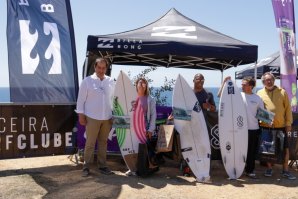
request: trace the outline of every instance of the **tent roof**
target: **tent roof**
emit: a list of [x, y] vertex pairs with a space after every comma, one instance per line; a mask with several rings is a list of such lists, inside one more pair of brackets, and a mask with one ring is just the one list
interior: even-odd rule
[[111, 63], [121, 65], [135, 65], [158, 66], [201, 69], [214, 70], [223, 70], [241, 64], [254, 63], [257, 59], [257, 46], [249, 44], [220, 33], [198, 23], [186, 17], [173, 8], [158, 20], [150, 24], [140, 28], [129, 31], [114, 34], [102, 35], [89, 35], [88, 38], [87, 50], [90, 57], [97, 56], [109, 58]]
[[[280, 51], [278, 51], [274, 53], [265, 58], [264, 58], [257, 62], [256, 66], [257, 70], [257, 79], [261, 79], [261, 76], [266, 72], [271, 72], [275, 77], [279, 79], [280, 77]], [[254, 64], [240, 71], [235, 72], [235, 78], [237, 79], [241, 79], [247, 76], [251, 76], [254, 77], [255, 64]], [[297, 64], [296, 62], [297, 73], [298, 71]], [[296, 58], [298, 61], [298, 56]], [[297, 48], [296, 51], [297, 53]]]

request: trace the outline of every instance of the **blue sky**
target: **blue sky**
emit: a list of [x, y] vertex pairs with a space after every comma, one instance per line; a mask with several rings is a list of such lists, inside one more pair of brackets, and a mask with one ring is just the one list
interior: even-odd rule
[[[111, 34], [125, 31], [141, 27], [155, 21], [173, 7], [183, 14], [197, 22], [217, 31], [248, 43], [258, 45], [258, 55], [259, 59], [271, 54], [279, 49], [279, 42], [275, 25], [274, 16], [271, 0], [211, 0], [207, 1], [197, 0], [152, 0], [148, 1], [140, 0], [111, 0], [107, 1], [97, 0], [71, 0], [71, 4], [75, 31], [76, 46], [79, 77], [81, 81], [82, 66], [85, 58], [88, 35], [96, 35]], [[209, 71], [186, 69], [172, 69], [160, 68], [155, 72], [150, 74], [150, 78], [154, 80], [154, 87], [163, 84], [164, 75], [171, 79], [175, 79], [180, 72], [192, 85], [192, 79], [195, 74], [199, 72], [204, 74], [206, 79], [205, 86], [216, 87], [220, 85], [221, 81], [221, 73], [217, 71]], [[1, 46], [0, 51], [0, 87], [6, 87], [9, 85], [8, 74], [6, 33], [6, 0], [0, 0], [0, 7], [0, 42]], [[144, 67], [114, 66], [112, 73], [112, 77], [117, 77], [120, 69], [126, 71], [130, 71], [133, 75], [139, 73]], [[248, 66], [238, 66], [240, 67], [229, 69], [224, 72], [224, 76], [230, 75], [234, 77], [234, 72], [240, 70]], [[294, 7], [297, 8], [297, 2]]]

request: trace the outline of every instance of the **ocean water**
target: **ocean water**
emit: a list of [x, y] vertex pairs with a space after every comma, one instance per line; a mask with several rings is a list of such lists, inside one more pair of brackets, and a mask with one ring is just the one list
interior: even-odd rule
[[[3, 102], [10, 102], [10, 91], [8, 87], [0, 87], [0, 103]], [[217, 109], [218, 109], [219, 105], [219, 97], [217, 97], [217, 93], [219, 89], [219, 87], [206, 87], [205, 89], [213, 94]], [[164, 105], [168, 106], [172, 106], [172, 91], [168, 91], [161, 93], [161, 97], [165, 97], [166, 99], [166, 103]], [[155, 88], [153, 89], [157, 89], [159, 88]], [[257, 90], [259, 89], [261, 88], [257, 88]]]
[[[0, 87], [0, 103], [3, 102], [10, 102], [10, 91], [8, 87]], [[161, 97], [165, 97], [166, 99], [166, 106], [172, 106], [172, 91], [168, 91], [161, 93]], [[217, 93], [219, 88], [213, 87], [208, 87], [210, 88], [205, 88], [208, 92], [212, 92], [213, 94], [216, 105], [218, 108], [219, 98], [217, 97]], [[153, 89], [157, 89], [159, 88], [155, 88]]]
[[8, 87], [0, 87], [0, 103], [3, 102], [10, 102], [10, 91]]
[[[216, 106], [217, 111], [219, 107], [219, 97], [217, 97], [217, 94], [219, 90], [219, 87], [205, 87], [205, 89], [207, 92], [211, 92], [213, 95]], [[164, 95], [167, 99], [167, 103], [164, 105], [168, 106], [172, 106], [172, 92], [168, 91], [162, 94], [163, 97]], [[257, 93], [258, 89], [259, 90], [263, 88], [258, 87], [254, 89], [256, 90], [252, 92]], [[241, 90], [239, 91], [242, 91], [241, 87], [237, 87]], [[157, 89], [159, 88], [155, 88], [153, 89]], [[298, 96], [298, 93], [297, 94]]]
[[[219, 89], [219, 87], [207, 87], [204, 89], [208, 91], [206, 92], [210, 92], [213, 94], [214, 100], [217, 108], [218, 110], [219, 101], [219, 97], [217, 97], [217, 93]], [[165, 97], [166, 99], [166, 104], [163, 104], [167, 106], [172, 106], [172, 91], [166, 91], [161, 94], [161, 97]], [[153, 89], [157, 89], [159, 88], [155, 88]]]

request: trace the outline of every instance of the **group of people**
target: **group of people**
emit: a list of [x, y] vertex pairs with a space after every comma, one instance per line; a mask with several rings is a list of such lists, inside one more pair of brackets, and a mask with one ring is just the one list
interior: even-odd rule
[[[262, 132], [272, 133], [274, 131], [282, 131], [284, 139], [282, 144], [283, 148], [284, 158], [283, 169], [281, 173], [283, 177], [287, 178], [290, 180], [294, 180], [297, 178], [289, 172], [288, 161], [289, 163], [289, 147], [287, 135], [287, 132], [291, 132], [291, 126], [293, 122], [293, 118], [292, 114], [291, 107], [288, 96], [285, 90], [275, 85], [275, 78], [273, 74], [269, 72], [267, 72], [262, 75], [261, 79], [264, 87], [257, 92], [257, 94], [253, 93], [253, 90], [256, 85], [255, 79], [251, 77], [246, 77], [242, 79], [242, 92], [241, 94], [247, 111], [248, 133], [248, 148], [245, 171], [246, 175], [255, 179], [256, 175], [254, 171], [255, 167], [255, 161], [257, 157], [260, 138]], [[275, 114], [273, 121], [269, 124], [263, 121], [259, 121], [256, 116], [258, 108], [265, 109]], [[272, 164], [271, 162], [266, 162], [267, 168], [264, 173], [264, 176], [271, 177], [273, 173]], [[225, 82], [231, 79], [231, 77], [226, 77], [224, 80], [222, 85], [218, 92], [218, 96], [220, 96]], [[273, 140], [277, 140], [277, 138], [273, 138]]]
[[[270, 131], [274, 130], [283, 131], [284, 135], [284, 160], [282, 176], [292, 180], [297, 178], [290, 173], [288, 168], [289, 154], [289, 147], [286, 133], [291, 131], [291, 125], [293, 121], [292, 112], [287, 93], [284, 89], [278, 87], [274, 84], [275, 78], [273, 74], [269, 73], [265, 73], [262, 77], [263, 89], [259, 90], [257, 94], [252, 93], [256, 83], [255, 79], [249, 77], [242, 79], [242, 96], [247, 109], [248, 127], [248, 150], [245, 171], [246, 175], [255, 179], [256, 175], [254, 171], [259, 139], [261, 131]], [[80, 87], [77, 103], [77, 111], [80, 124], [86, 126], [86, 140], [84, 152], [84, 163], [82, 176], [88, 176], [90, 173], [90, 164], [93, 160], [93, 156], [96, 140], [98, 141], [97, 160], [99, 171], [104, 174], [109, 175], [114, 173], [108, 167], [106, 161], [107, 141], [108, 135], [112, 127], [112, 102], [114, 85], [114, 81], [106, 73], [110, 63], [105, 59], [99, 58], [95, 60], [94, 69], [94, 73], [83, 80]], [[155, 128], [156, 112], [156, 106], [154, 98], [150, 96], [148, 83], [145, 78], [138, 78], [135, 85], [139, 101], [143, 107], [146, 124], [146, 137], [150, 139]], [[216, 111], [216, 106], [213, 95], [204, 88], [204, 76], [201, 74], [196, 74], [193, 79], [194, 87], [194, 92], [198, 100], [203, 111]], [[259, 107], [275, 113], [273, 122], [269, 124], [259, 121], [256, 117], [257, 110]], [[273, 174], [272, 165], [269, 161], [264, 175], [269, 177]], [[218, 97], [221, 94], [224, 83], [232, 77], [226, 77], [218, 93]]]

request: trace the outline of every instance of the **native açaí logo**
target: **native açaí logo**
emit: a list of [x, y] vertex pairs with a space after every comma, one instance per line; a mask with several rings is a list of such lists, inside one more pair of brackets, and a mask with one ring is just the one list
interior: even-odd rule
[[[50, 67], [48, 74], [62, 74], [61, 63], [61, 57], [60, 42], [59, 31], [56, 23], [49, 22], [43, 21], [42, 29], [38, 29], [36, 25], [32, 21], [28, 20], [19, 20], [20, 32], [21, 50], [22, 70], [22, 74], [34, 74], [41, 60], [45, 60]], [[40, 7], [40, 11], [44, 13], [54, 13], [55, 11], [53, 5], [49, 4], [42, 4]], [[43, 45], [47, 45], [46, 49], [43, 54], [38, 49], [34, 51], [33, 50], [39, 42]], [[24, 6], [29, 6], [28, 2], [23, 0], [18, 4]]]

